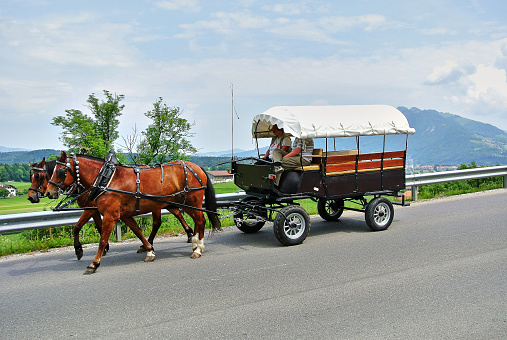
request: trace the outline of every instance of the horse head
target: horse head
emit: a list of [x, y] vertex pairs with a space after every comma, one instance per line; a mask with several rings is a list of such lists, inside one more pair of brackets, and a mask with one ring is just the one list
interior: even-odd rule
[[45, 158], [45, 156], [42, 161], [38, 163], [30, 163], [31, 167], [32, 167], [31, 172], [31, 185], [28, 191], [27, 198], [31, 203], [39, 203], [41, 198], [45, 195], [46, 189], [48, 182]]
[[[75, 182], [72, 167], [76, 165], [70, 162], [74, 163], [72, 158], [67, 156], [66, 152], [61, 151], [61, 156], [57, 159], [55, 167], [52, 175], [48, 182], [46, 190], [46, 195], [51, 199], [58, 199], [60, 190], [64, 191], [66, 189]], [[70, 176], [67, 174], [70, 173]]]

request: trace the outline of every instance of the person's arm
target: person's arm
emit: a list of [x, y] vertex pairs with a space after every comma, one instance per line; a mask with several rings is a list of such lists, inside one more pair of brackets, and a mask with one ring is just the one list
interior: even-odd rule
[[266, 153], [262, 159], [268, 159], [269, 151], [269, 147], [267, 151], [266, 152]]
[[297, 156], [301, 152], [301, 148], [298, 147], [294, 149], [289, 153], [282, 158]]

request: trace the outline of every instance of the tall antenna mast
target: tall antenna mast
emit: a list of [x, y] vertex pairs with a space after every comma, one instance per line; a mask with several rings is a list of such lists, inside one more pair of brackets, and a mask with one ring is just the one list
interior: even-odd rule
[[230, 86], [231, 90], [231, 160], [235, 159], [234, 158], [234, 97], [233, 86], [232, 82]]
[[239, 117], [234, 107], [234, 97], [233, 84], [231, 83], [231, 108], [231, 143], [232, 147], [231, 152], [231, 160], [234, 159], [234, 114], [236, 114], [236, 115], [239, 120]]

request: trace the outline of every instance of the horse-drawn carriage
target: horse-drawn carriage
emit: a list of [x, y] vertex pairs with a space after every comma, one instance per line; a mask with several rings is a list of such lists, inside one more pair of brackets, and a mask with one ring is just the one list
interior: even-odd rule
[[[233, 210], [236, 226], [245, 233], [253, 233], [261, 229], [267, 221], [272, 221], [275, 235], [283, 245], [295, 245], [304, 241], [310, 229], [310, 220], [308, 214], [296, 201], [304, 199], [311, 199], [317, 202], [318, 213], [324, 220], [337, 221], [344, 209], [364, 212], [367, 225], [374, 231], [387, 230], [393, 219], [394, 214], [393, 203], [384, 196], [398, 196], [401, 190], [405, 189], [405, 176], [408, 135], [415, 133], [402, 113], [393, 107], [382, 105], [350, 105], [346, 106], [284, 106], [274, 107], [254, 117], [252, 125], [252, 135], [254, 139], [273, 137], [272, 126], [284, 129], [285, 134], [302, 139], [316, 139], [311, 164], [288, 171], [284, 171], [279, 179], [279, 185], [275, 185], [275, 164], [260, 161], [260, 156], [240, 159], [232, 161], [231, 171], [234, 175], [235, 184], [248, 194], [242, 201], [230, 204], [229, 208]], [[386, 144], [386, 137], [395, 137], [390, 143]], [[406, 205], [403, 197], [396, 204]]]
[[[284, 171], [280, 178], [276, 179], [275, 164], [255, 157], [232, 161], [231, 168], [237, 186], [246, 191], [247, 197], [239, 201], [225, 204], [232, 212], [237, 228], [246, 233], [258, 232], [267, 221], [272, 221], [277, 239], [284, 245], [294, 245], [304, 241], [310, 229], [309, 215], [296, 201], [309, 198], [317, 202], [318, 214], [326, 220], [336, 221], [345, 209], [364, 212], [368, 226], [374, 230], [386, 230], [395, 216], [392, 203], [383, 196], [397, 196], [405, 187], [405, 172], [408, 135], [415, 132], [401, 113], [393, 107], [381, 105], [360, 106], [293, 106], [275, 107], [253, 118], [252, 134], [255, 139], [274, 136], [270, 129], [275, 124], [289, 136], [305, 139], [311, 138], [321, 141], [313, 151], [312, 162], [290, 171]], [[160, 209], [167, 209], [180, 220], [192, 243], [192, 258], [200, 257], [204, 248], [204, 231], [205, 221], [203, 213], [207, 214], [213, 229], [220, 229], [215, 194], [207, 173], [194, 163], [179, 161], [151, 166], [121, 166], [112, 152], [104, 160], [85, 155], [67, 155], [64, 151], [50, 168], [44, 162], [32, 165], [32, 185], [27, 198], [36, 204], [42, 194], [57, 199], [61, 191], [73, 197], [84, 212], [75, 230], [76, 255], [81, 259], [82, 249], [78, 238], [80, 227], [92, 216], [101, 226], [101, 238], [96, 256], [85, 273], [94, 273], [99, 266], [114, 224], [119, 219], [130, 227], [142, 242], [147, 253], [146, 262], [154, 259], [153, 238], [160, 225]], [[153, 229], [149, 239], [145, 238], [133, 217], [150, 212], [154, 215]], [[387, 135], [404, 135], [401, 145], [394, 149], [387, 147], [386, 140]], [[193, 231], [181, 217], [183, 212], [189, 214], [196, 224]], [[351, 138], [355, 141], [351, 147], [346, 148], [346, 143], [335, 142]], [[373, 138], [373, 143], [360, 144], [360, 137]], [[370, 152], [371, 145], [381, 145], [380, 151]], [[356, 202], [360, 208], [352, 207], [345, 202]]]

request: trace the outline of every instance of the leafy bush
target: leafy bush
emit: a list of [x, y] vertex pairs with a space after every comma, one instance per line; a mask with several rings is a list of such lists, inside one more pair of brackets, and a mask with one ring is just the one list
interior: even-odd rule
[[[486, 177], [488, 178], [475, 179], [433, 184], [432, 184], [419, 187], [418, 197], [421, 199], [425, 199], [437, 197], [457, 195], [461, 194], [494, 189], [502, 187], [503, 183], [502, 177]], [[458, 170], [470, 169], [482, 167], [473, 162], [470, 164], [461, 164], [458, 168]]]

